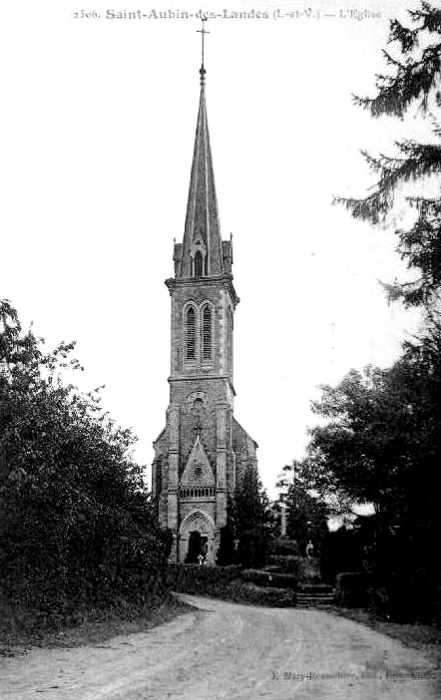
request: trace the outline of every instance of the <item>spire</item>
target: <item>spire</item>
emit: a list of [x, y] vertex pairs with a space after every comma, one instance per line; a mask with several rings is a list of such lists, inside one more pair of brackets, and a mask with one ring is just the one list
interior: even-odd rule
[[200, 80], [201, 88], [205, 86], [205, 73], [206, 73], [204, 64], [205, 58], [205, 35], [209, 33], [205, 28], [205, 23], [208, 19], [206, 17], [202, 17], [202, 30], [197, 30], [201, 35], [201, 67], [199, 72], [200, 74]]
[[182, 249], [180, 256], [180, 265], [177, 271], [177, 276], [181, 278], [223, 275], [224, 270], [221, 238], [216, 195], [206, 107], [205, 92], [204, 37], [208, 33], [205, 29], [203, 20], [202, 30], [198, 30], [202, 35], [202, 59], [200, 71], [200, 97], [188, 200], [184, 234]]

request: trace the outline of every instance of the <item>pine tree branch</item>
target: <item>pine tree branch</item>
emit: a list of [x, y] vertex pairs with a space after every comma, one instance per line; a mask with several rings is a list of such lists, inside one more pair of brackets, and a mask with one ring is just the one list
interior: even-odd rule
[[418, 37], [419, 29], [417, 28], [412, 30], [405, 27], [397, 20], [390, 20], [390, 33], [388, 43], [396, 41], [400, 44], [403, 53], [408, 53], [416, 47], [418, 43]]
[[429, 144], [418, 144], [413, 141], [408, 140], [395, 144], [406, 157], [402, 158], [391, 158], [381, 154], [379, 158], [374, 158], [365, 152], [362, 153], [372, 170], [382, 172], [373, 192], [363, 199], [348, 198], [333, 196], [333, 204], [342, 204], [349, 210], [355, 218], [365, 220], [375, 224], [384, 220], [393, 203], [394, 195], [399, 186], [410, 181], [416, 181], [420, 178], [441, 172], [441, 146]]

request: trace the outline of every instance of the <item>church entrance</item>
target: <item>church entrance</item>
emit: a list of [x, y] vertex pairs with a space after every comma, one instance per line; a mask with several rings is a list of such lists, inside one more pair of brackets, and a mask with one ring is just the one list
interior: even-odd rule
[[203, 535], [198, 531], [191, 531], [189, 534], [189, 541], [187, 554], [186, 559], [186, 563], [200, 563], [200, 557], [202, 557], [201, 563], [205, 561], [207, 553], [208, 537]]
[[187, 563], [200, 563], [198, 558], [202, 556], [205, 563], [211, 564], [215, 564], [215, 557], [214, 542], [215, 528], [212, 518], [206, 513], [200, 510], [195, 510], [188, 515], [181, 523], [179, 537], [179, 561]]

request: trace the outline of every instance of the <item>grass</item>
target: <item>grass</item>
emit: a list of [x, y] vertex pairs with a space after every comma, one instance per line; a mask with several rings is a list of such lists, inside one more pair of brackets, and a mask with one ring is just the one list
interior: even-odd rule
[[193, 611], [193, 607], [181, 601], [174, 595], [170, 595], [148, 607], [130, 607], [106, 609], [94, 609], [84, 613], [76, 624], [54, 628], [37, 629], [33, 625], [30, 629], [23, 625], [19, 625], [13, 620], [3, 616], [0, 625], [0, 656], [12, 656], [23, 653], [32, 647], [74, 647], [98, 644], [116, 636], [143, 632], [172, 620], [177, 616]]
[[330, 611], [335, 614], [365, 625], [376, 631], [393, 638], [401, 642], [406, 646], [420, 651], [428, 656], [436, 668], [441, 668], [441, 630], [437, 625], [426, 624], [418, 622], [410, 623], [401, 623], [388, 621], [378, 617], [373, 613], [367, 610], [358, 608], [345, 608], [335, 607]]

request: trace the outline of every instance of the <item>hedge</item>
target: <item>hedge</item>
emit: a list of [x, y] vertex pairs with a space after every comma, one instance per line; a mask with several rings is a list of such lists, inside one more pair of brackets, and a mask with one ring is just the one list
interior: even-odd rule
[[300, 556], [300, 551], [299, 546], [296, 540], [293, 540], [285, 538], [281, 538], [270, 541], [268, 549], [270, 555], [291, 555]]
[[277, 555], [273, 554], [266, 557], [267, 564], [265, 567], [266, 571], [271, 569], [282, 573], [286, 573], [294, 575], [298, 578], [300, 557], [296, 555]]
[[205, 595], [203, 594], [217, 596], [227, 585], [240, 576], [240, 567], [235, 565], [222, 567], [194, 564], [169, 564], [167, 580], [169, 587], [177, 591]]
[[[294, 606], [296, 602], [296, 595], [294, 589], [296, 581], [293, 576], [276, 575], [277, 582], [274, 581], [274, 575], [264, 571], [254, 570], [241, 571], [239, 566], [218, 567], [214, 566], [190, 564], [170, 564], [168, 571], [168, 585], [174, 590], [178, 592], [211, 596], [236, 602], [281, 607]], [[258, 581], [268, 585], [256, 585]], [[281, 587], [284, 582], [286, 587]]]
[[290, 574], [254, 569], [246, 569], [241, 572], [241, 576], [243, 580], [259, 586], [264, 586], [274, 588], [288, 588], [294, 590], [297, 588], [297, 579], [294, 575]]
[[236, 579], [227, 586], [225, 599], [240, 603], [251, 604], [272, 607], [295, 607], [297, 602], [297, 597], [295, 591], [289, 589], [258, 586], [250, 582], [246, 582]]
[[350, 606], [362, 606], [368, 604], [370, 599], [370, 592], [375, 586], [375, 579], [374, 575], [366, 572], [342, 572], [336, 575], [337, 602], [341, 605]]

